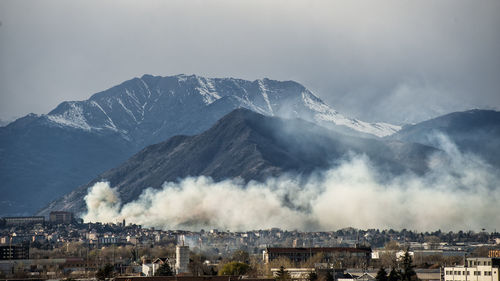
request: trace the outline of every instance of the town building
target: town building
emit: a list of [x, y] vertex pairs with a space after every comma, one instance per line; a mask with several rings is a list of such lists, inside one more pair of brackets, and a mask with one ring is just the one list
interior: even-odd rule
[[465, 262], [465, 266], [461, 266], [447, 267], [444, 268], [444, 281], [500, 281], [499, 276], [500, 258], [467, 258]]
[[29, 259], [29, 244], [23, 243], [25, 244], [15, 245], [7, 245], [9, 244], [0, 245], [0, 260], [14, 260], [25, 259]]
[[64, 211], [54, 211], [49, 213], [49, 220], [51, 223], [60, 224], [69, 224], [73, 222], [73, 213]]
[[[292, 280], [300, 280], [304, 281], [308, 279], [311, 273], [315, 272], [315, 268], [288, 268], [284, 269], [290, 276]], [[274, 278], [278, 277], [278, 273], [280, 270], [280, 268], [271, 268], [271, 272], [272, 272]]]
[[45, 220], [45, 217], [41, 216], [31, 216], [27, 217], [4, 217], [3, 220], [5, 225], [8, 226], [19, 225], [23, 225], [41, 223], [43, 224]]
[[343, 277], [345, 278], [339, 278], [335, 280], [339, 281], [374, 281], [376, 275], [371, 274], [366, 272], [365, 272], [359, 276], [352, 276], [349, 278]]
[[313, 247], [305, 248], [299, 247], [301, 248], [267, 248], [263, 253], [263, 259], [266, 264], [273, 260], [283, 257], [289, 259], [290, 261], [298, 263], [307, 261], [310, 258], [318, 254], [323, 256], [321, 262], [328, 263], [332, 263], [338, 259], [353, 258], [359, 258], [365, 261], [366, 266], [369, 262], [371, 257], [371, 248], [359, 247], [351, 248], [353, 247]]
[[169, 258], [157, 258], [153, 261], [149, 260], [143, 260], [142, 269], [142, 274], [145, 276], [154, 276], [156, 272], [161, 266], [162, 265], [166, 263], [172, 268], [172, 263]]
[[180, 245], [176, 245], [176, 257], [175, 270], [177, 274], [190, 272], [189, 271], [188, 267], [189, 261], [189, 246]]
[[119, 237], [111, 236], [107, 236], [109, 237], [98, 237], [98, 244], [101, 245], [122, 244], [124, 244], [126, 243], [126, 239]]

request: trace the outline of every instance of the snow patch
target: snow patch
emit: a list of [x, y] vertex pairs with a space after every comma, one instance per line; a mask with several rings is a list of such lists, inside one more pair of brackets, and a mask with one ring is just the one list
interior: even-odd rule
[[148, 100], [151, 96], [151, 92], [150, 89], [143, 79], [141, 78], [138, 79], [141, 81], [145, 88], [148, 94]]
[[258, 113], [265, 115], [269, 115], [269, 112], [262, 108], [254, 104], [250, 101], [248, 99], [244, 99], [240, 97], [236, 96], [232, 96], [240, 102], [242, 107], [246, 108]]
[[134, 114], [125, 106], [120, 98], [117, 99], [118, 102], [129, 115], [133, 118], [136, 123], [137, 121], [137, 120]]
[[199, 85], [200, 86], [195, 88], [202, 96], [203, 100], [206, 105], [208, 105], [212, 103], [221, 98], [219, 94], [217, 93], [212, 81], [208, 78], [204, 78], [196, 77]]
[[274, 113], [271, 105], [269, 99], [267, 92], [268, 91], [264, 84], [262, 80], [258, 80], [259, 87], [261, 91], [261, 93], [267, 105], [269, 112], [271, 116], [274, 116]]
[[329, 106], [323, 103], [310, 92], [302, 92], [302, 98], [305, 105], [310, 109], [315, 112], [314, 117], [316, 121], [322, 121], [331, 122], [337, 125], [342, 125], [363, 133], [371, 134], [379, 137], [383, 137], [394, 134], [402, 128], [398, 126], [385, 123], [370, 123], [358, 120], [345, 117], [329, 107]]
[[89, 132], [92, 128], [88, 123], [84, 116], [82, 107], [74, 102], [68, 102], [69, 108], [68, 110], [61, 114], [51, 115], [47, 115], [48, 120], [52, 121], [54, 123], [64, 126], [71, 127], [79, 129], [82, 129]]
[[104, 109], [96, 102], [92, 100], [92, 101], [89, 102], [94, 106], [100, 109], [104, 114], [107, 118], [108, 122], [106, 123], [109, 123], [105, 125], [105, 127], [111, 129], [115, 131], [118, 131], [118, 129], [111, 118], [108, 115]]

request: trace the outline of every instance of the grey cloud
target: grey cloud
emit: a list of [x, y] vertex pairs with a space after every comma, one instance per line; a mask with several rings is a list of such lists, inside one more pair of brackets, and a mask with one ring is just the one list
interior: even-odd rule
[[430, 1], [216, 1], [35, 1], [0, 1], [0, 117], [20, 116], [29, 112], [45, 113], [62, 101], [83, 99], [132, 77], [144, 74], [167, 75], [185, 73], [216, 77], [230, 76], [251, 79], [266, 77], [283, 80], [295, 80], [305, 85], [339, 111], [369, 121], [413, 122], [450, 111], [474, 107], [500, 108], [500, 57], [497, 52], [500, 47], [500, 3], [496, 1], [473, 2], [464, 0]]

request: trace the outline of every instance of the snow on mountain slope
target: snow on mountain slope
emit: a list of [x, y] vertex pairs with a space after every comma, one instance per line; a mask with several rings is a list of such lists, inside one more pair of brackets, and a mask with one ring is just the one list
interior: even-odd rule
[[[266, 115], [305, 119], [326, 125], [334, 125], [346, 127], [351, 130], [380, 137], [391, 135], [399, 130], [399, 126], [383, 123], [369, 123], [345, 117], [330, 107], [303, 86], [293, 81], [277, 81], [266, 79], [252, 81], [230, 78], [208, 78], [192, 75], [179, 75], [167, 77], [145, 75], [140, 78], [135, 78], [105, 91], [94, 95], [89, 100], [76, 102], [64, 102], [46, 116], [54, 125], [65, 126], [90, 131], [104, 131], [108, 130], [122, 133], [125, 138], [136, 138], [145, 131], [159, 131], [162, 127], [176, 125], [166, 123], [177, 122], [176, 118], [184, 118], [187, 111], [191, 116], [211, 107], [215, 102], [225, 97], [233, 97], [236, 102], [233, 107], [244, 107]], [[224, 114], [235, 108], [226, 108]]]
[[302, 95], [305, 105], [315, 112], [316, 112], [314, 116], [316, 121], [320, 122], [321, 121], [332, 122], [337, 125], [342, 125], [357, 131], [365, 133], [374, 135], [380, 137], [388, 136], [393, 134], [401, 129], [401, 127], [395, 125], [384, 123], [369, 123], [362, 121], [345, 117], [337, 112], [324, 103], [318, 98], [311, 93], [312, 92], [307, 91], [302, 93]]

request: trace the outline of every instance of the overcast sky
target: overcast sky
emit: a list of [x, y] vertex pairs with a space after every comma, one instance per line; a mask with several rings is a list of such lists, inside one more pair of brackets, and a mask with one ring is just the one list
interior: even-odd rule
[[500, 1], [425, 0], [403, 1], [289, 1], [213, 1], [209, 0], [191, 1], [39, 1], [1, 0], [0, 8], [0, 118], [6, 119], [31, 113], [46, 113], [64, 100], [81, 100], [126, 80], [146, 73], [165, 76], [183, 73], [214, 77], [235, 77], [253, 80], [265, 77], [280, 80], [293, 80], [302, 83], [334, 108], [347, 115], [369, 121], [414, 122], [451, 111], [472, 108], [500, 108]]

